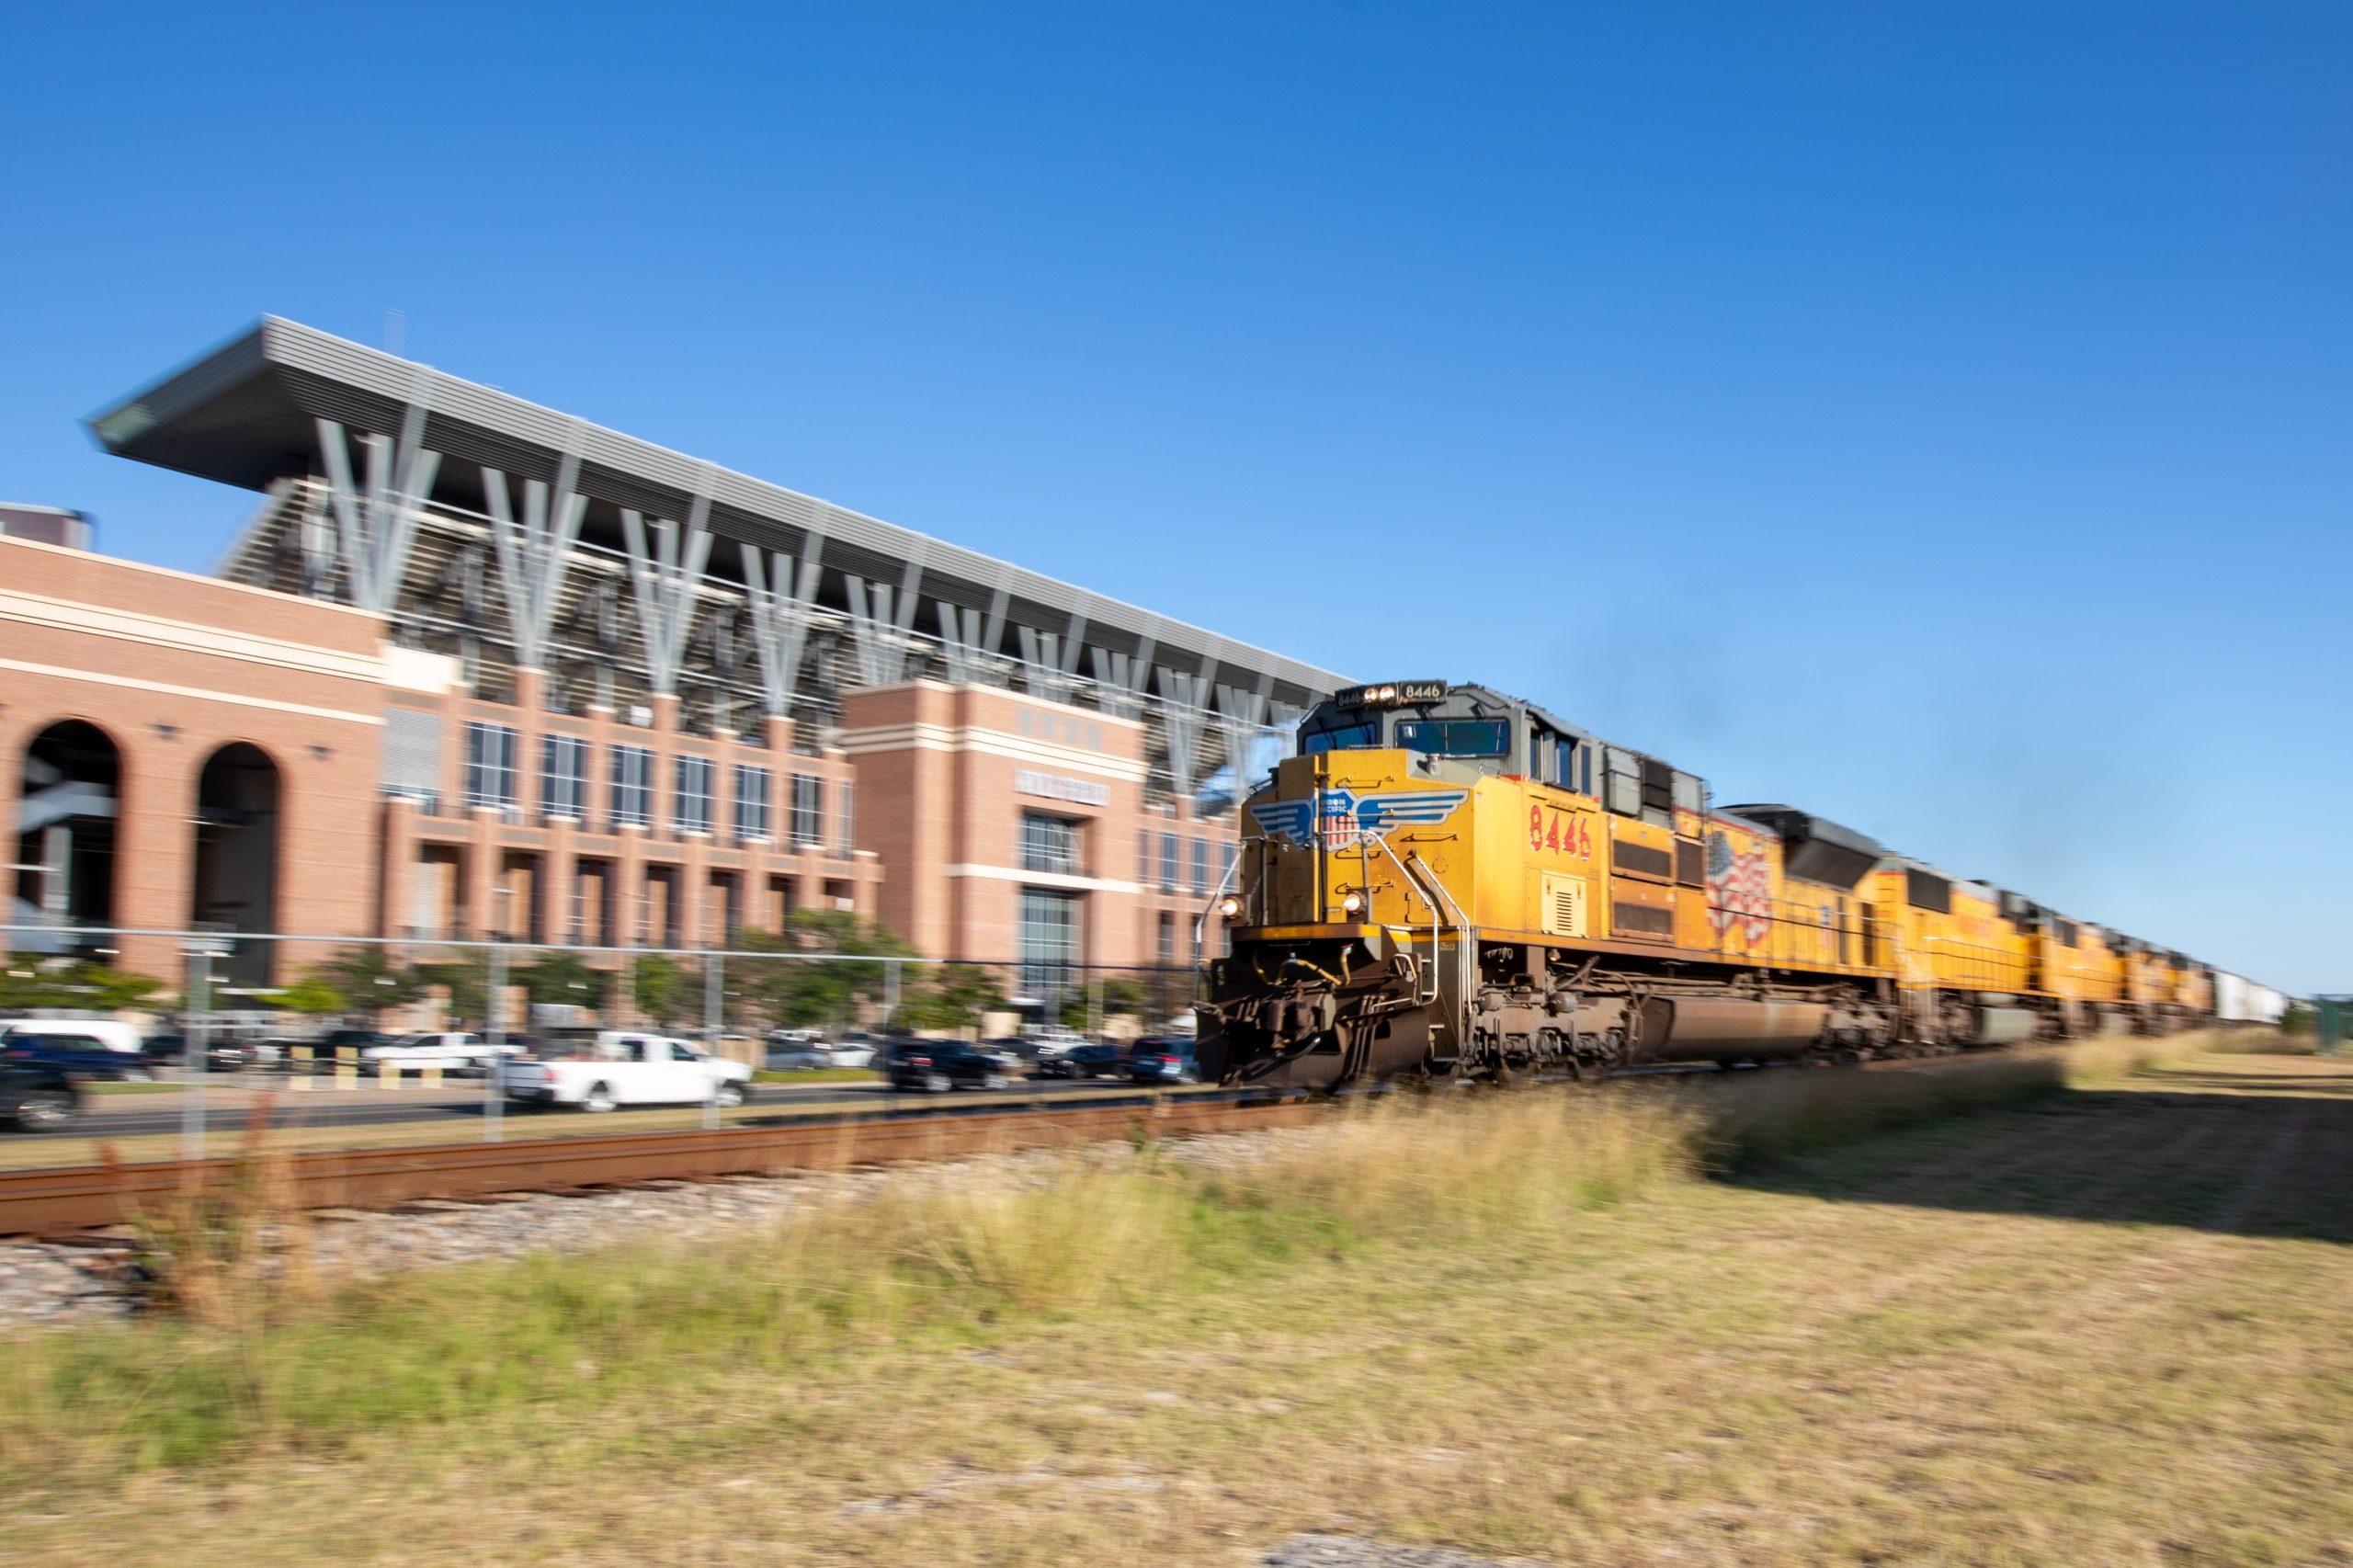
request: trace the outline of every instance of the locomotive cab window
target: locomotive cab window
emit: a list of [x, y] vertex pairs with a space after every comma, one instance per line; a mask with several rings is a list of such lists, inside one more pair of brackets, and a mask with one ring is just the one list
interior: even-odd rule
[[1397, 744], [1404, 748], [1427, 755], [1476, 757], [1498, 757], [1509, 755], [1509, 729], [1505, 720], [1416, 720], [1401, 722], [1397, 726]]
[[1309, 756], [1338, 749], [1353, 749], [1379, 746], [1380, 741], [1378, 722], [1368, 722], [1331, 730], [1311, 733], [1302, 737], [1302, 750]]

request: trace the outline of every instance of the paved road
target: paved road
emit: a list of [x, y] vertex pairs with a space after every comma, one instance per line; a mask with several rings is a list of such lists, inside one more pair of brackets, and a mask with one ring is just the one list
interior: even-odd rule
[[[282, 1126], [366, 1126], [416, 1122], [429, 1124], [479, 1124], [484, 1106], [482, 1089], [478, 1085], [459, 1091], [378, 1090], [280, 1092], [272, 1119]], [[184, 1100], [180, 1094], [94, 1095], [85, 1101], [85, 1117], [77, 1133], [123, 1137], [179, 1131]], [[879, 1082], [753, 1085], [750, 1099], [755, 1106], [837, 1105], [879, 1109], [933, 1105], [949, 1097], [900, 1093]], [[237, 1125], [258, 1090], [285, 1088], [279, 1080], [240, 1078], [235, 1084], [217, 1080], [208, 1084], [207, 1111], [223, 1125]], [[1017, 1081], [1004, 1095], [1090, 1087], [1105, 1090], [1133, 1088], [1125, 1080], [1097, 1079], [1080, 1084], [1052, 1079]], [[989, 1096], [989, 1091], [958, 1091], [952, 1100], [964, 1103]], [[0, 1128], [0, 1137], [28, 1136]]]

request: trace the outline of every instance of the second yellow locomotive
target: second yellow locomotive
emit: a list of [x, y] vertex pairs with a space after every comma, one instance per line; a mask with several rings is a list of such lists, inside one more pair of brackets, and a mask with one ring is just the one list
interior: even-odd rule
[[1407, 681], [1342, 691], [1302, 721], [1299, 750], [1245, 806], [1243, 856], [1222, 907], [1231, 950], [1210, 965], [1199, 1045], [1204, 1072], [1229, 1081], [1318, 1087], [1429, 1075], [1507, 1081], [1538, 1070], [1584, 1074], [1638, 1062], [1766, 1060], [1820, 1053], [1897, 1054], [2125, 1028], [2162, 1031], [2211, 1011], [2206, 971], [2177, 954], [2060, 916], [2014, 893], [1954, 878], [1800, 810], [1777, 804], [1713, 808], [1701, 780], [1483, 687]]

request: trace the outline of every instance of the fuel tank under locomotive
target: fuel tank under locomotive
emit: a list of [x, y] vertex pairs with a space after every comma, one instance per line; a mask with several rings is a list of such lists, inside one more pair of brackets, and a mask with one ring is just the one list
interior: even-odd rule
[[1522, 1071], [1604, 1069], [1640, 1064], [1760, 1062], [1798, 1057], [1824, 1045], [1836, 1022], [1828, 1005], [1808, 1001], [1705, 995], [1619, 996], [1591, 991], [1562, 1010], [1512, 1008], [1504, 1035], [1461, 1015], [1450, 989], [1427, 996], [1393, 971], [1354, 971], [1337, 986], [1329, 974], [1290, 975], [1217, 997], [1202, 1007], [1199, 1055], [1205, 1077], [1271, 1087], [1333, 1089], [1351, 1084], [1432, 1077], [1499, 1077]]

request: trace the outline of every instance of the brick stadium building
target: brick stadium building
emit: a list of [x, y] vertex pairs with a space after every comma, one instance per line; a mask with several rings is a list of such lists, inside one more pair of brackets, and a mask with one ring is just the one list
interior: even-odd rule
[[[1235, 781], [1269, 765], [1297, 712], [1342, 683], [1339, 676], [275, 317], [89, 421], [107, 451], [260, 492], [265, 498], [210, 579], [91, 554], [60, 513], [0, 513], [0, 819], [17, 822], [15, 924], [438, 937], [493, 936], [594, 946], [713, 947], [808, 905], [879, 917], [930, 957], [1022, 963], [1026, 987], [1059, 989], [1070, 965], [1189, 962], [1196, 917], [1233, 857]], [[166, 938], [124, 938], [125, 960], [161, 970], [174, 961]], [[268, 946], [245, 943], [233, 964], [249, 981], [268, 975]], [[11, 937], [17, 949], [71, 945], [39, 931]]]

